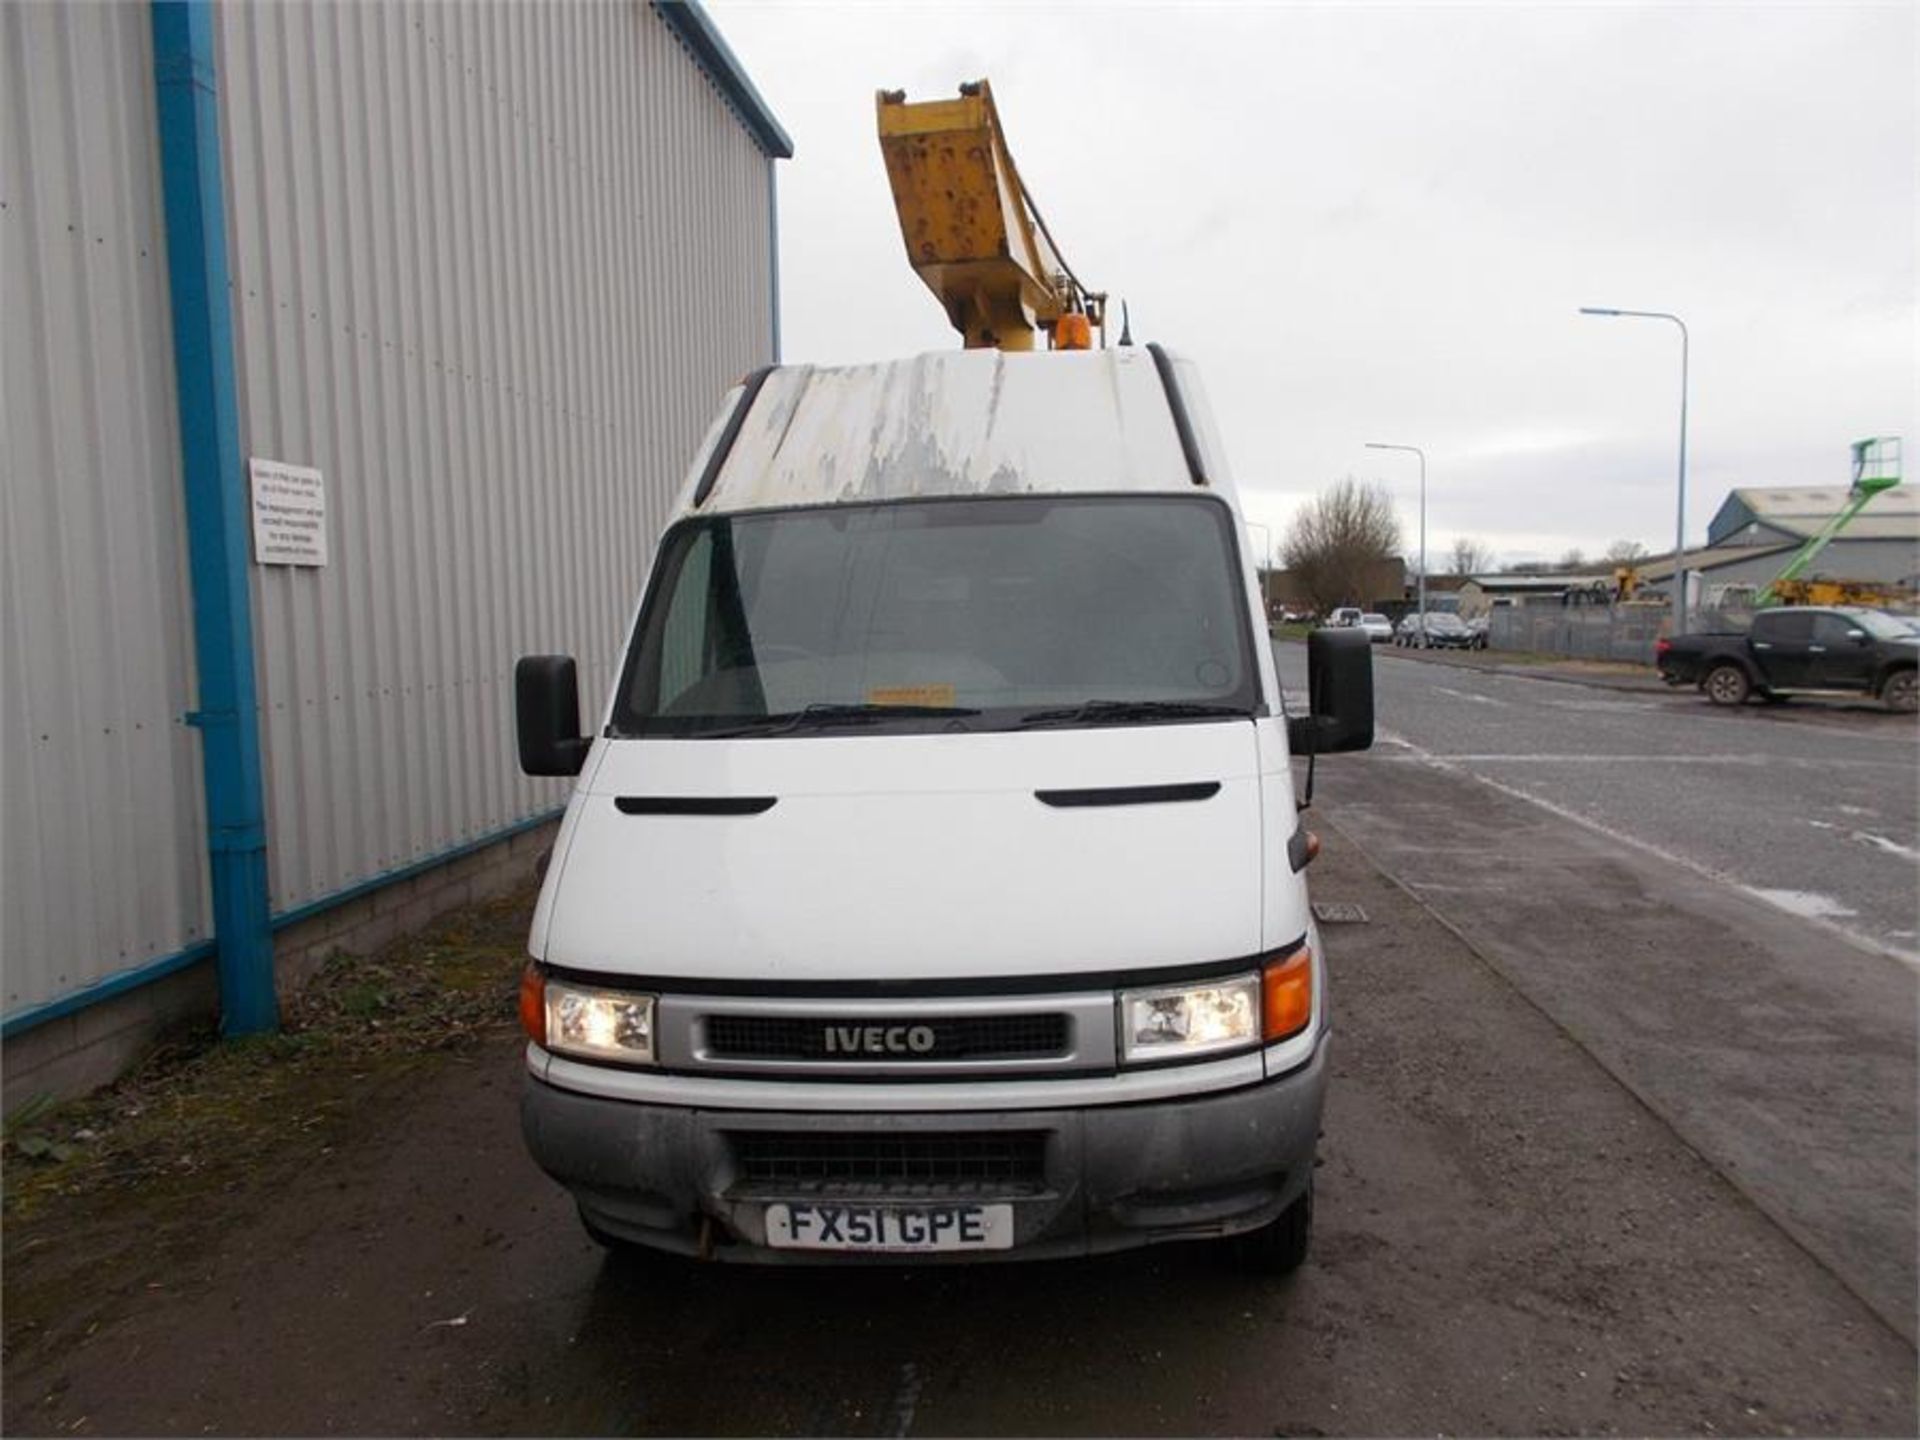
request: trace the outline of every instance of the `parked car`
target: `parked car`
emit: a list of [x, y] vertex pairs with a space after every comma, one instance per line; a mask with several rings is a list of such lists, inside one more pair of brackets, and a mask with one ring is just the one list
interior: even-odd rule
[[1456, 615], [1444, 612], [1431, 612], [1423, 616], [1415, 614], [1404, 617], [1392, 638], [1396, 645], [1418, 648], [1473, 648], [1473, 636], [1467, 625]]
[[1329, 625], [1338, 628], [1357, 626], [1362, 622], [1363, 612], [1357, 607], [1339, 607], [1334, 610], [1329, 618]]
[[1488, 648], [1490, 628], [1490, 619], [1486, 616], [1480, 616], [1464, 621], [1472, 639], [1469, 648], [1482, 649]]
[[1746, 634], [1719, 632], [1658, 639], [1655, 662], [1662, 679], [1671, 685], [1696, 684], [1714, 704], [1737, 706], [1756, 694], [1769, 699], [1802, 693], [1834, 692], [1876, 695], [1889, 709], [1911, 713], [1920, 708], [1920, 690], [1916, 686], [1916, 670], [1920, 663], [1920, 638], [1897, 618], [1880, 611], [1853, 607], [1808, 608], [1792, 607], [1762, 611]]
[[1358, 625], [1368, 635], [1370, 642], [1375, 644], [1388, 643], [1392, 640], [1394, 631], [1393, 623], [1383, 614], [1372, 612], [1362, 613]]

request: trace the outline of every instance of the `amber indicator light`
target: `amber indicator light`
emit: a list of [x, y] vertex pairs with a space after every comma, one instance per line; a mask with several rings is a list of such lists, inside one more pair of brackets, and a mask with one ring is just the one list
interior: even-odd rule
[[1269, 1043], [1284, 1039], [1303, 1030], [1310, 1021], [1312, 1010], [1312, 959], [1310, 951], [1303, 947], [1289, 955], [1267, 963], [1262, 972], [1263, 1040]]
[[544, 992], [544, 978], [536, 966], [528, 965], [520, 978], [518, 997], [518, 1011], [522, 1030], [537, 1044], [544, 1045], [546, 1041], [546, 1010]]

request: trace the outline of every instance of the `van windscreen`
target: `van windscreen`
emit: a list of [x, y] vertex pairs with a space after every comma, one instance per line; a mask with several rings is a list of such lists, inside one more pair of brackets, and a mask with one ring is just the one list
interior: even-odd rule
[[614, 734], [639, 736], [800, 733], [852, 723], [891, 729], [1001, 729], [1048, 722], [1116, 723], [1251, 714], [1258, 694], [1246, 594], [1233, 546], [1231, 511], [1211, 497], [988, 497], [853, 505], [702, 517], [676, 525], [664, 542], [613, 713]]

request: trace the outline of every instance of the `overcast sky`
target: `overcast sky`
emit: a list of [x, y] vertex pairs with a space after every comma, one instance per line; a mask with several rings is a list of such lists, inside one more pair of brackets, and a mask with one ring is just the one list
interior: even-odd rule
[[710, 1], [710, 11], [797, 145], [779, 172], [785, 360], [844, 364], [958, 344], [906, 260], [874, 135], [873, 91], [903, 87], [912, 99], [946, 96], [965, 78], [990, 77], [1015, 158], [1069, 261], [1090, 286], [1130, 303], [1135, 335], [1188, 353], [1200, 363], [1249, 516], [1280, 535], [1297, 504], [1345, 474], [1387, 482], [1399, 505], [1409, 552], [1417, 545], [1415, 458], [1364, 450], [1367, 439], [1423, 446], [1428, 462], [1428, 547], [1435, 569], [1457, 534], [1483, 539], [1506, 561], [1599, 551], [1620, 538], [1670, 549], [1675, 517], [1680, 334], [1665, 322], [1579, 317], [1581, 304], [1678, 312], [1692, 331], [1688, 540], [1697, 544], [1726, 491], [1738, 485], [1845, 484], [1850, 440], [1893, 432], [1916, 442], [1916, 6], [1873, 6], [853, 6]]

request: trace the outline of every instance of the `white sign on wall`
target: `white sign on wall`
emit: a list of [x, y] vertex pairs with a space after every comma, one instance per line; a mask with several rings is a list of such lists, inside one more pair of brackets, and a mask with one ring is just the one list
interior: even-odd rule
[[249, 461], [255, 558], [257, 563], [323, 567], [328, 562], [324, 480], [320, 470], [252, 457]]

